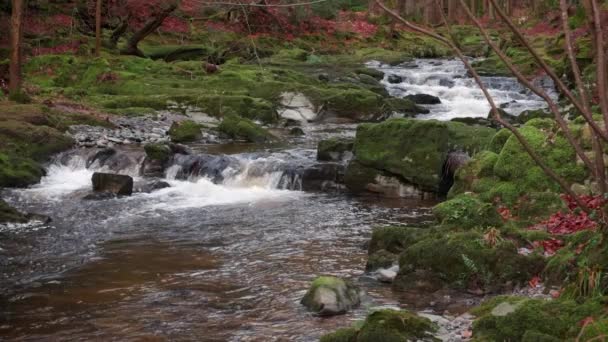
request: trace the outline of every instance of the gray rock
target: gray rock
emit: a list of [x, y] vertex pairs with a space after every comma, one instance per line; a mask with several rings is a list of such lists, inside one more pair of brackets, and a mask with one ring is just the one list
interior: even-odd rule
[[359, 288], [354, 285], [349, 281], [331, 276], [322, 276], [314, 280], [311, 287], [301, 301], [306, 308], [318, 315], [327, 316], [343, 314], [360, 305], [360, 298], [361, 292]]
[[392, 74], [390, 75], [389, 75], [387, 79], [389, 83], [394, 84], [402, 83], [403, 82], [403, 78], [401, 76]]

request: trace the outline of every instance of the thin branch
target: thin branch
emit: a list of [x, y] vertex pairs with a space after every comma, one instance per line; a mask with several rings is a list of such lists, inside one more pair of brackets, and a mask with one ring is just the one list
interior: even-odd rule
[[[534, 161], [543, 171], [547, 175], [557, 183], [558, 183], [564, 192], [572, 197], [580, 208], [586, 212], [590, 212], [590, 210], [571, 189], [569, 184], [561, 177], [546, 165], [542, 159], [530, 145], [524, 136], [512, 125], [503, 119], [494, 101], [487, 88], [476, 71], [470, 64], [460, 49], [448, 40], [434, 32], [418, 26], [411, 23], [390, 9], [380, 0], [376, 0], [377, 4], [390, 15], [414, 31], [421, 33], [438, 40], [449, 47], [463, 63], [478, 85], [491, 106], [494, 119], [510, 131], [520, 143], [523, 148]], [[450, 24], [446, 21], [446, 25]]]
[[518, 38], [538, 64], [550, 77], [563, 95], [567, 97], [570, 102], [575, 106], [578, 111], [582, 113], [587, 122], [591, 125], [594, 130], [599, 135], [606, 141], [608, 141], [608, 134], [599, 127], [592, 117], [590, 111], [585, 110], [584, 106], [576, 99], [572, 93], [559, 77], [555, 73], [540, 56], [536, 50], [531, 45], [521, 32], [499, 6], [497, 5], [496, 0], [489, 0], [495, 10], [504, 23], [505, 22], [511, 31]]
[[572, 134], [566, 122], [562, 116], [557, 105], [545, 91], [541, 88], [536, 86], [525, 77], [513, 64], [510, 58], [506, 56], [496, 44], [491, 39], [487, 31], [479, 21], [477, 20], [464, 0], [459, 0], [462, 7], [469, 18], [479, 29], [485, 42], [488, 44], [515, 77], [524, 85], [533, 92], [542, 98], [548, 104], [549, 108], [560, 128], [563, 132], [570, 145], [574, 148], [577, 155], [584, 163], [587, 168], [592, 171], [595, 179], [599, 179], [598, 170], [585, 153], [583, 148], [576, 140]]
[[[574, 43], [572, 40], [571, 31], [569, 26], [568, 13], [568, 5], [566, 0], [560, 0], [560, 5], [562, 22], [565, 38], [565, 44], [567, 53], [570, 63], [576, 86], [583, 105], [586, 110], [590, 112], [590, 98], [582, 78], [582, 74], [577, 62], [574, 50]], [[606, 193], [606, 173], [601, 139], [596, 134], [592, 134], [592, 146], [595, 158], [595, 167], [601, 194]]]
[[243, 4], [236, 2], [225, 2], [203, 1], [194, 1], [195, 3], [205, 5], [210, 5], [233, 6], [237, 6], [260, 7], [277, 7], [281, 8], [290, 7], [305, 6], [331, 1], [329, 0], [314, 0], [316, 1], [302, 2], [295, 3], [289, 4], [265, 4], [253, 3]]
[[600, 106], [606, 127], [608, 127], [608, 83], [606, 69], [606, 64], [608, 61], [605, 56], [604, 34], [601, 23], [600, 10], [596, 0], [591, 0], [591, 8], [593, 15], [593, 26], [596, 32], [595, 36], [596, 44], [596, 51], [597, 83], [599, 96]]

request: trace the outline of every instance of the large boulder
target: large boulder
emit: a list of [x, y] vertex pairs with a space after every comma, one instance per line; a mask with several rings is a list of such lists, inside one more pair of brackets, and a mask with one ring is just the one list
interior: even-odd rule
[[432, 292], [444, 286], [488, 292], [497, 291], [515, 285], [525, 284], [533, 277], [543, 270], [545, 263], [544, 257], [537, 253], [526, 255], [519, 254], [516, 243], [508, 239], [501, 239], [499, 233], [496, 238], [491, 238], [476, 230], [466, 231], [454, 231], [450, 228], [439, 229], [406, 248], [399, 258], [399, 273], [394, 283], [397, 288], [406, 289], [426, 290], [430, 283]]
[[314, 280], [310, 288], [301, 301], [302, 304], [309, 310], [319, 315], [324, 316], [343, 314], [352, 309], [360, 305], [360, 289], [349, 281], [330, 276], [321, 276]]
[[[461, 151], [472, 155], [486, 147], [495, 132], [493, 129], [477, 126], [468, 126], [464, 124], [455, 122], [441, 122], [433, 120], [426, 121], [407, 119], [391, 119], [378, 124], [363, 124], [358, 127], [354, 150], [356, 163], [351, 162], [349, 169], [356, 168], [360, 166], [387, 173], [426, 192], [439, 192], [443, 174], [443, 169], [449, 153], [453, 151]], [[353, 170], [347, 170], [347, 179], [349, 173], [353, 173]]]
[[106, 173], [101, 173], [97, 172], [92, 175], [93, 190], [94, 192], [108, 193], [121, 196], [122, 195], [128, 196], [132, 194], [133, 190], [133, 178], [129, 176], [125, 175], [114, 174]]

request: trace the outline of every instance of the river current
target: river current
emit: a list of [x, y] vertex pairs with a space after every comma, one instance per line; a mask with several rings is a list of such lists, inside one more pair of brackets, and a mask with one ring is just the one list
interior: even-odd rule
[[[171, 187], [150, 193], [137, 193], [130, 197], [93, 201], [82, 200], [90, 189], [93, 171], [108, 171], [108, 166], [86, 163], [91, 151], [71, 151], [55, 159], [41, 183], [28, 189], [3, 191], [3, 198], [19, 209], [51, 216], [51, 223], [0, 226], [0, 340], [107, 340], [278, 341], [315, 341], [323, 333], [347, 326], [364, 317], [372, 307], [389, 306], [437, 312], [458, 312], [471, 301], [468, 297], [442, 293], [429, 297], [408, 293], [396, 293], [364, 272], [367, 254], [366, 247], [374, 225], [423, 225], [432, 220], [430, 209], [436, 202], [411, 199], [383, 199], [373, 196], [353, 196], [342, 190], [323, 192], [303, 192], [292, 170], [315, 164], [317, 141], [332, 136], [354, 136], [356, 125], [311, 123], [302, 127], [307, 135], [280, 146], [194, 146], [197, 152], [222, 156], [221, 180], [200, 176], [179, 177], [179, 165], [168, 169], [164, 177]], [[438, 96], [443, 104], [428, 107], [432, 112], [424, 117], [444, 120], [462, 116], [485, 117], [489, 108], [459, 62], [448, 60], [418, 60], [415, 65], [388, 66], [370, 62], [373, 67], [404, 77], [400, 84], [384, 83], [392, 96], [424, 93]], [[346, 315], [321, 319], [307, 313], [299, 303], [310, 282], [318, 275], [335, 275], [352, 279], [368, 293], [361, 307]], [[524, 109], [539, 108], [542, 104], [510, 78], [486, 78], [496, 99], [516, 115]], [[125, 151], [132, 161], [110, 171], [133, 175], [138, 182], [141, 153]]]

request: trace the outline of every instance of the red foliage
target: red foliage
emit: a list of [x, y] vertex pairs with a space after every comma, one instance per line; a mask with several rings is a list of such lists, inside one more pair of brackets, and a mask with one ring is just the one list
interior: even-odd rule
[[512, 214], [509, 208], [508, 208], [504, 206], [500, 206], [497, 210], [501, 217], [502, 217], [503, 221], [507, 221], [513, 218]]
[[190, 28], [187, 21], [186, 20], [175, 17], [169, 17], [164, 20], [162, 25], [160, 29], [165, 32], [182, 33], [188, 33], [190, 32]]
[[564, 246], [564, 242], [561, 240], [556, 239], [552, 238], [552, 239], [541, 241], [535, 241], [532, 245], [536, 248], [542, 247], [545, 252], [546, 255], [553, 255], [560, 249]]
[[[567, 195], [562, 195], [562, 199], [565, 201], [570, 212], [566, 213], [558, 212], [554, 214], [547, 220], [529, 228], [530, 229], [546, 229], [547, 232], [555, 236], [567, 235], [584, 230], [593, 230], [597, 228], [597, 224], [586, 212], [579, 210], [578, 205], [573, 198]], [[551, 255], [564, 246], [563, 241], [557, 238], [553, 238], [548, 240], [534, 242], [534, 247], [543, 247], [546, 254]], [[602, 196], [580, 196], [579, 200], [585, 204], [589, 209], [596, 210], [602, 207], [607, 202]], [[578, 246], [577, 249], [581, 249], [585, 246]]]

